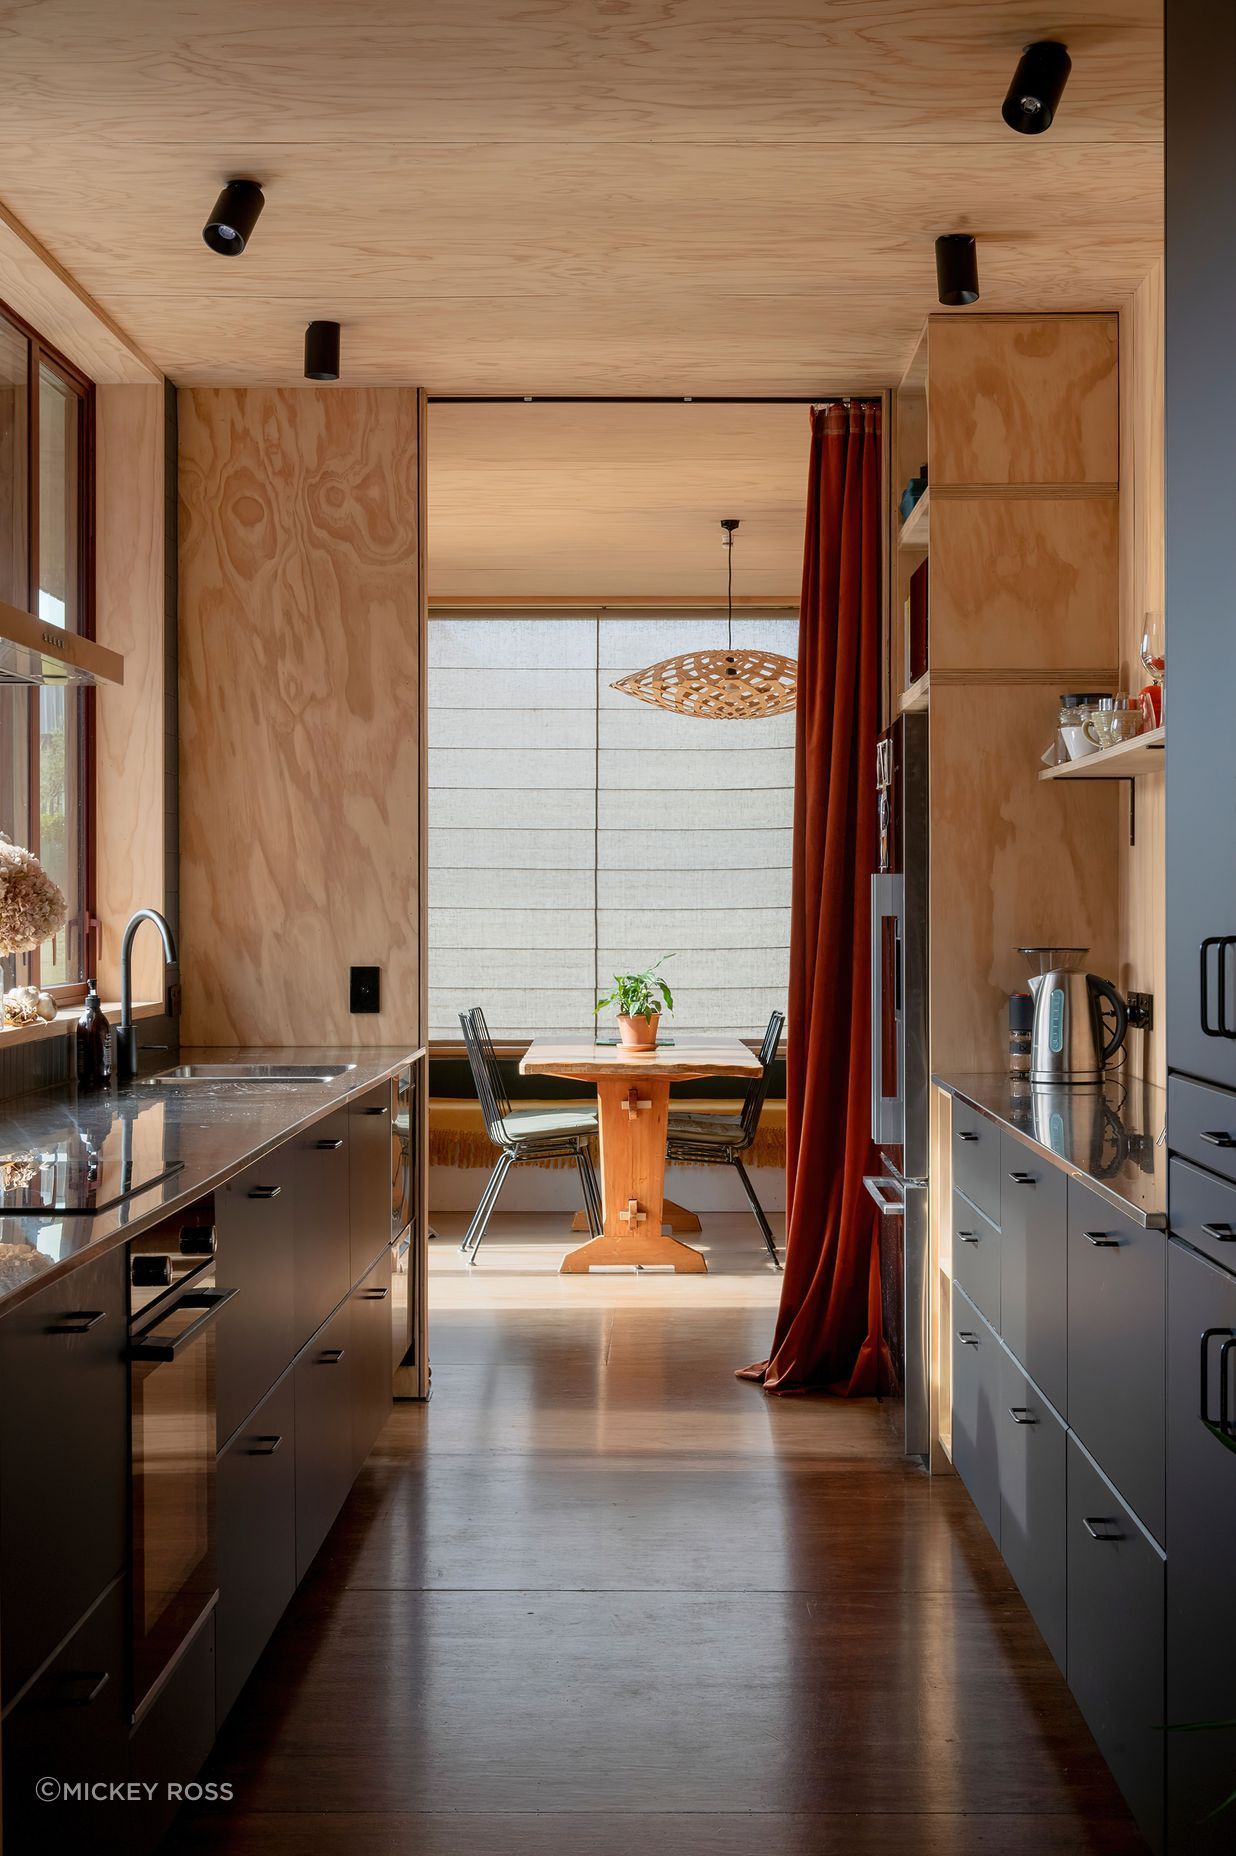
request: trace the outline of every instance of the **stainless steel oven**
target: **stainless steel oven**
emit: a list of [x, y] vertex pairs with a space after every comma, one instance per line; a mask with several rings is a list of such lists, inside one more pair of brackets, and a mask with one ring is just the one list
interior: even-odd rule
[[215, 1403], [215, 1321], [237, 1291], [216, 1285], [213, 1201], [202, 1201], [188, 1213], [135, 1238], [130, 1247], [130, 1367], [132, 1487], [132, 1653], [134, 1721], [140, 1718], [202, 1616], [217, 1600], [214, 1499], [216, 1440]]

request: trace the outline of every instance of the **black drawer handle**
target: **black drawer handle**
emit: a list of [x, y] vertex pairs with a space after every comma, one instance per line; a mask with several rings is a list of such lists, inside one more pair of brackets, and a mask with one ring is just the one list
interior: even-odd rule
[[247, 1452], [248, 1454], [266, 1457], [273, 1456], [281, 1446], [283, 1439], [281, 1434], [256, 1435]]
[[1021, 1425], [1036, 1424], [1040, 1421], [1030, 1408], [1020, 1407], [1009, 1407], [1009, 1413], [1015, 1423]]
[[1217, 1242], [1231, 1242], [1236, 1241], [1236, 1232], [1230, 1223], [1203, 1223], [1200, 1228], [1205, 1233]]
[[342, 1137], [317, 1139], [314, 1144], [316, 1151], [335, 1151], [343, 1145]]
[[977, 1245], [980, 1241], [980, 1235], [976, 1233], [968, 1231], [959, 1231], [957, 1234], [959, 1241], [966, 1244]]
[[66, 1677], [65, 1684], [64, 1705], [72, 1707], [87, 1707], [93, 1704], [107, 1687], [110, 1680], [110, 1671], [98, 1672], [92, 1671], [73, 1674]]
[[346, 1350], [342, 1348], [331, 1348], [323, 1351], [319, 1357], [319, 1363], [330, 1365], [338, 1364], [344, 1356]]
[[388, 1114], [388, 1109], [385, 1105], [365, 1106], [361, 1112], [370, 1116], [382, 1116]]
[[82, 1335], [88, 1332], [104, 1319], [105, 1311], [67, 1311], [57, 1322], [50, 1324], [45, 1331], [50, 1334]]
[[1199, 1131], [1199, 1137], [1202, 1141], [1220, 1148], [1229, 1148], [1236, 1147], [1236, 1136], [1227, 1131], [1212, 1130], [1214, 1131]]
[[1227, 1430], [1227, 1415], [1228, 1409], [1227, 1366], [1229, 1353], [1236, 1340], [1236, 1329], [1213, 1327], [1203, 1331], [1200, 1340], [1200, 1399], [1199, 1414], [1203, 1423], [1213, 1429], [1216, 1425], [1209, 1412], [1208, 1397], [1208, 1355], [1209, 1343], [1213, 1338], [1222, 1337], [1224, 1343], [1220, 1356], [1220, 1427]]
[[251, 1199], [260, 1200], [272, 1200], [281, 1194], [282, 1187], [278, 1185], [267, 1185], [263, 1186], [256, 1186], [250, 1189], [247, 1196]]
[[389, 1284], [387, 1286], [379, 1288], [370, 1288], [364, 1292], [364, 1299], [379, 1301], [386, 1299], [390, 1292]]
[[980, 1344], [977, 1335], [970, 1331], [963, 1331], [959, 1330], [957, 1337], [960, 1342], [963, 1346], [972, 1346], [976, 1347]]
[[[1117, 1520], [1111, 1517], [1083, 1517], [1083, 1526], [1092, 1539], [1101, 1542], [1117, 1542], [1125, 1538]], [[1100, 1528], [1113, 1531], [1100, 1532]]]
[[1036, 1177], [1023, 1171], [1012, 1171], [1007, 1175], [1010, 1180], [1020, 1185], [1034, 1187], [1037, 1183]]
[[1120, 1247], [1122, 1240], [1107, 1233], [1085, 1230], [1081, 1234], [1092, 1246], [1102, 1248], [1113, 1248]]
[[977, 1142], [980, 1138], [977, 1133], [970, 1131], [960, 1131], [959, 1129], [957, 1138], [962, 1142], [971, 1143]]
[[[1236, 935], [1207, 937], [1200, 945], [1199, 1017], [1201, 1029], [1205, 1035], [1213, 1037], [1236, 1038], [1236, 1032], [1227, 1025], [1227, 954], [1229, 949], [1236, 945]], [[1210, 1017], [1209, 984], [1210, 949], [1217, 949], [1216, 973], [1218, 982], [1217, 1019], [1213, 1024]]]

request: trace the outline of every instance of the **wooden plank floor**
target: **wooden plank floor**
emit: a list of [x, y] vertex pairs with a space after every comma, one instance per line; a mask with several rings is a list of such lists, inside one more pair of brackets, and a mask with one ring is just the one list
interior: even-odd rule
[[[171, 1849], [203, 1856], [719, 1856], [1120, 1856], [1143, 1848], [1066, 1689], [959, 1483], [907, 1467], [877, 1405], [766, 1398], [732, 1371], [765, 1350], [776, 1289], [752, 1272], [750, 1303], [723, 1287], [725, 1245], [713, 1230], [714, 1301], [686, 1277], [634, 1291], [631, 1279], [575, 1279], [564, 1303], [547, 1268], [544, 1293], [499, 1284], [501, 1253], [433, 1310], [433, 1401], [396, 1409], [319, 1559], [227, 1725], [211, 1772], [235, 1786], [235, 1802], [202, 1809], [179, 1825]], [[759, 1236], [735, 1219], [743, 1272]]]

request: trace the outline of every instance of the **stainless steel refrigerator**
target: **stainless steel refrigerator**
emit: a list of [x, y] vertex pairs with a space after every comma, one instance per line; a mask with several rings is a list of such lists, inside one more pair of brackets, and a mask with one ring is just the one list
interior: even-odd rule
[[929, 1076], [927, 1010], [928, 805], [928, 718], [908, 713], [877, 742], [878, 840], [871, 891], [872, 1128], [880, 1169], [864, 1181], [880, 1212], [880, 1258], [885, 1330], [895, 1379], [886, 1394], [903, 1402], [905, 1451], [924, 1460], [930, 1455], [930, 1313], [928, 1176], [929, 1154]]

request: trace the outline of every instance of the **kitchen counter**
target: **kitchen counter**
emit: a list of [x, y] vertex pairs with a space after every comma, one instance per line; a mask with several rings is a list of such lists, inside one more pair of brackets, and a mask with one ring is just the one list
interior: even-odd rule
[[147, 1175], [169, 1174], [155, 1184], [96, 1216], [36, 1213], [0, 1214], [0, 1313], [9, 1309], [39, 1288], [197, 1200], [297, 1133], [394, 1074], [422, 1053], [407, 1047], [181, 1049], [183, 1063], [349, 1064], [352, 1068], [328, 1082], [266, 1083], [224, 1081], [173, 1086], [154, 1084], [145, 1076], [94, 1094], [78, 1094], [75, 1087], [39, 1092], [0, 1103], [0, 1157], [17, 1158], [66, 1142], [92, 1152], [130, 1156]]
[[1100, 1089], [1033, 1086], [1006, 1073], [932, 1074], [936, 1086], [962, 1100], [1095, 1191], [1126, 1216], [1147, 1227], [1167, 1227], [1167, 1152], [1164, 1138], [1167, 1090], [1135, 1077], [1116, 1074]]

